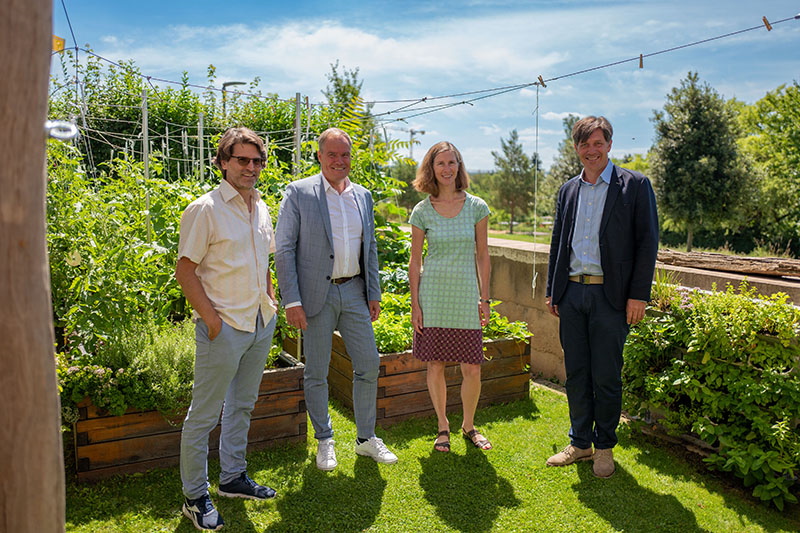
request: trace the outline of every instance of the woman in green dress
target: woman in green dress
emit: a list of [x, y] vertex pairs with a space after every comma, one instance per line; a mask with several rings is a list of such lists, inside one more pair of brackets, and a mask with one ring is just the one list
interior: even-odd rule
[[[450, 142], [440, 142], [430, 148], [419, 167], [413, 184], [416, 189], [430, 195], [415, 206], [411, 214], [412, 240], [409, 276], [414, 334], [413, 355], [427, 364], [427, 387], [437, 416], [438, 431], [433, 450], [444, 452], [450, 451], [449, 424], [447, 413], [445, 367], [447, 362], [458, 362], [462, 373], [461, 396], [463, 412], [462, 435], [479, 449], [488, 450], [493, 446], [473, 425], [481, 387], [481, 364], [484, 360], [482, 344], [482, 327], [488, 323], [490, 311], [489, 292], [490, 260], [488, 250], [488, 222], [489, 208], [483, 200], [467, 193], [469, 178], [460, 153]], [[423, 269], [423, 243], [427, 239], [428, 246]]]

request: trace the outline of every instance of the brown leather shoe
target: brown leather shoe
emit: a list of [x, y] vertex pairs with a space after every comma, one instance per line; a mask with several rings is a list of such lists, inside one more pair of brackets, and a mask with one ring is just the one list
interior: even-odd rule
[[615, 466], [612, 449], [596, 449], [593, 457], [594, 461], [593, 468], [593, 472], [596, 477], [603, 478], [610, 478], [615, 472]]
[[546, 462], [547, 466], [566, 466], [574, 463], [578, 461], [584, 461], [592, 458], [592, 448], [584, 449], [578, 448], [570, 444], [567, 446], [560, 452], [550, 457]]

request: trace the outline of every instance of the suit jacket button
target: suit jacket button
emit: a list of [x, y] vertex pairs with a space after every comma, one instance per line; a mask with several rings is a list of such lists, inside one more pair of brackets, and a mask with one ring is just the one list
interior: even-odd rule
[[326, 276], [326, 280], [330, 280], [332, 278], [330, 276]]
[[334, 259], [334, 255], [331, 254], [330, 257], [330, 259]]

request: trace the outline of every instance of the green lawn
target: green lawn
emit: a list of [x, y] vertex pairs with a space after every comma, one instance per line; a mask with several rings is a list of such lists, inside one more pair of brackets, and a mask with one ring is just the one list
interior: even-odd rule
[[511, 234], [499, 232], [490, 232], [488, 237], [499, 238], [507, 240], [511, 240], [546, 244], [550, 244], [550, 235], [540, 235], [542, 234], [535, 235], [519, 233]]
[[[781, 512], [748, 498], [745, 490], [734, 489], [693, 461], [687, 461], [681, 449], [671, 448], [625, 427], [620, 430], [620, 444], [615, 450], [617, 473], [608, 481], [593, 477], [590, 461], [563, 468], [546, 468], [545, 459], [566, 444], [567, 404], [562, 394], [534, 386], [528, 400], [479, 410], [476, 423], [496, 448], [483, 453], [454, 434], [451, 454], [432, 452], [435, 419], [411, 420], [377, 433], [400, 458], [397, 465], [380, 465], [353, 453], [354, 425], [347, 410], [333, 409], [339, 465], [335, 472], [320, 472], [314, 465], [315, 440], [310, 437], [307, 446], [297, 445], [251, 453], [249, 471], [254, 480], [277, 488], [278, 498], [263, 503], [216, 497], [217, 460], [210, 463], [211, 494], [226, 522], [226, 532], [382, 531], [389, 532], [423, 531], [504, 532], [522, 531], [553, 532], [787, 532], [800, 530], [800, 508], [796, 505]], [[177, 468], [113, 479], [92, 485], [67, 484], [67, 531], [96, 532], [189, 532], [197, 530], [181, 514], [180, 478]], [[461, 416], [451, 415], [451, 428], [458, 429]]]

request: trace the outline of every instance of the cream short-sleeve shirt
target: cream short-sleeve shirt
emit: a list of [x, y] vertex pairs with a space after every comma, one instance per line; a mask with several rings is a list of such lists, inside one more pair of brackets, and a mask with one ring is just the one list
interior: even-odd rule
[[[224, 322], [238, 330], [251, 332], [255, 330], [257, 314], [260, 309], [265, 325], [273, 317], [277, 306], [267, 294], [267, 277], [269, 273], [269, 253], [275, 251], [273, 227], [267, 207], [258, 191], [254, 191], [253, 210], [249, 211], [242, 196], [226, 181], [222, 180], [217, 188], [192, 202], [185, 210], [181, 220], [178, 250], [178, 259], [185, 257], [197, 264], [196, 273], [208, 297]], [[194, 319], [200, 319], [195, 310]]]

